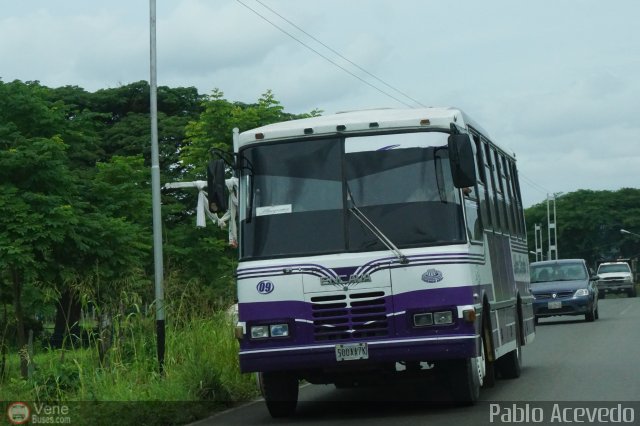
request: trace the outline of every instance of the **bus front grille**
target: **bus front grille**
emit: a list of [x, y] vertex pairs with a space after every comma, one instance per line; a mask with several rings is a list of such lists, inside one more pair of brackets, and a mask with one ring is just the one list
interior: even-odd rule
[[311, 297], [315, 341], [337, 341], [388, 336], [389, 325], [384, 291], [369, 291], [357, 293], [341, 293]]

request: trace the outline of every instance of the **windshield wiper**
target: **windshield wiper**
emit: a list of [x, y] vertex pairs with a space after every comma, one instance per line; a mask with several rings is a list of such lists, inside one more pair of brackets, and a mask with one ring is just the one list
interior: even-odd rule
[[373, 223], [356, 205], [350, 190], [347, 184], [348, 197], [352, 205], [349, 210], [364, 226], [386, 246], [389, 250], [393, 252], [398, 259], [400, 264], [408, 264], [409, 260], [381, 230], [376, 227]]

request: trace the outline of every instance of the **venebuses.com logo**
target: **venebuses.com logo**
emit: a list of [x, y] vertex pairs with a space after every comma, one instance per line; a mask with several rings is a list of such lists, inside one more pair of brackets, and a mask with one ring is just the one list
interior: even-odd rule
[[8, 419], [11, 424], [16, 425], [26, 424], [30, 420], [31, 411], [29, 407], [26, 403], [20, 402], [14, 402], [8, 406], [7, 411], [7, 415]]
[[24, 402], [12, 402], [7, 408], [6, 415], [11, 425], [36, 424], [71, 424], [70, 410], [68, 406], [59, 404], [53, 405], [42, 403], [34, 403], [30, 406]]

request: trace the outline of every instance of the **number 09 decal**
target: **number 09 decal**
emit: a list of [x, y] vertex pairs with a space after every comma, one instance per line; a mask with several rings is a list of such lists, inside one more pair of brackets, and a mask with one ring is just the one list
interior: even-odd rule
[[263, 280], [258, 283], [256, 287], [258, 293], [263, 294], [268, 294], [272, 292], [273, 291], [275, 287], [274, 285], [271, 281], [267, 280]]

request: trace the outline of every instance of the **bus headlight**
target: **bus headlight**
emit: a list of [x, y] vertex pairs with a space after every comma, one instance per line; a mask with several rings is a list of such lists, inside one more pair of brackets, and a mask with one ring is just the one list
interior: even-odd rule
[[433, 325], [433, 314], [431, 313], [419, 313], [421, 314], [416, 314], [413, 316], [414, 326], [417, 327], [421, 327]]
[[278, 338], [289, 337], [290, 334], [289, 325], [288, 323], [278, 323], [280, 324], [257, 325], [251, 326], [250, 331], [252, 340], [253, 339]]
[[269, 326], [265, 325], [261, 325], [257, 326], [252, 326], [251, 329], [251, 338], [253, 339], [257, 339], [268, 338], [269, 336]]
[[437, 325], [451, 324], [453, 321], [453, 316], [451, 311], [442, 311], [440, 312], [435, 312], [434, 315], [434, 323]]
[[289, 335], [289, 328], [288, 324], [273, 324], [275, 325], [270, 325], [270, 336], [273, 337], [288, 337]]

